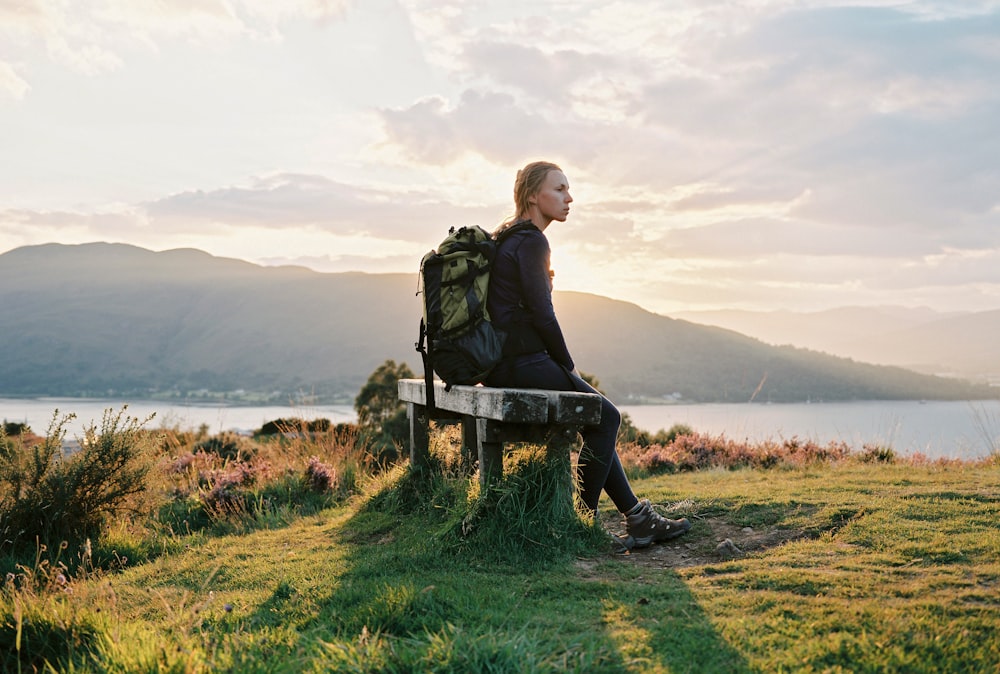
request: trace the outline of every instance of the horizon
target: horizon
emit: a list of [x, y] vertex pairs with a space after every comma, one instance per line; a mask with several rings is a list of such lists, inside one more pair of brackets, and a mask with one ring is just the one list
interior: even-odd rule
[[[982, 313], [993, 310], [988, 309], [981, 312], [973, 310], [940, 310], [923, 305], [883, 304], [861, 305], [862, 304], [833, 306], [817, 310], [757, 309], [720, 308], [702, 309], [679, 309], [666, 314], [652, 310], [628, 299], [616, 298], [596, 292], [556, 288], [555, 292], [577, 292], [599, 296], [618, 301], [633, 303], [645, 310], [669, 317], [675, 315], [692, 315], [705, 314], [704, 318], [709, 321], [706, 325], [715, 325], [709, 320], [712, 314], [733, 315], [744, 312], [753, 315], [779, 314], [784, 313], [801, 315], [830, 313], [846, 310], [881, 310], [926, 311], [941, 315], [949, 315]], [[403, 272], [389, 271], [364, 271], [360, 270], [328, 271], [317, 270], [298, 263], [265, 264], [260, 262], [214, 254], [204, 250], [188, 246], [161, 250], [155, 250], [127, 242], [89, 241], [69, 244], [56, 242], [45, 242], [21, 246], [0, 252], [0, 256], [24, 248], [55, 246], [74, 247], [100, 245], [120, 245], [134, 247], [147, 252], [156, 253], [164, 253], [177, 252], [186, 250], [208, 255], [219, 260], [227, 260], [247, 263], [264, 268], [295, 267], [319, 274], [406, 275], [417, 275], [417, 271], [409, 270]]]
[[174, 5], [113, 0], [73, 7], [37, 0], [0, 11], [0, 138], [7, 160], [0, 169], [0, 253], [38, 243], [124, 243], [155, 251], [188, 248], [266, 266], [298, 265], [320, 272], [413, 273], [451, 225], [476, 224], [489, 229], [510, 214], [513, 176], [523, 163], [544, 157], [562, 165], [575, 199], [568, 221], [548, 228], [557, 288], [629, 301], [658, 314], [721, 310], [812, 312], [848, 306], [927, 307], [939, 312], [1000, 310], [1000, 79], [1000, 8], [989, 2], [843, 3], [819, 0], [791, 8], [775, 0], [744, 8], [740, 3], [644, 2], [456, 3], [294, 0], [277, 7], [262, 0]]

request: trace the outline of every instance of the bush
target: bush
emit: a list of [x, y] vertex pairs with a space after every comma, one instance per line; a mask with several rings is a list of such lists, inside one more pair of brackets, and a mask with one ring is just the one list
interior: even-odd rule
[[676, 434], [672, 440], [664, 443], [652, 443], [645, 446], [638, 442], [621, 446], [620, 453], [622, 462], [627, 471], [644, 476], [685, 471], [692, 471], [719, 467], [731, 469], [748, 467], [764, 469], [786, 466], [799, 466], [845, 459], [851, 452], [845, 443], [831, 442], [823, 446], [811, 440], [801, 440], [796, 437], [779, 441], [766, 441], [755, 444], [733, 440], [722, 435], [716, 436], [699, 433]]
[[339, 486], [339, 479], [335, 468], [322, 462], [318, 457], [312, 456], [309, 460], [305, 473], [305, 481], [308, 487], [312, 490], [319, 493], [324, 493], [333, 490]]
[[18, 422], [11, 422], [4, 420], [2, 424], [2, 434], [8, 436], [18, 436], [32, 433], [31, 429], [27, 424]]
[[618, 444], [635, 444], [641, 447], [650, 447], [654, 445], [668, 445], [672, 443], [680, 436], [691, 435], [695, 433], [689, 425], [679, 423], [675, 424], [668, 430], [661, 429], [654, 434], [635, 426], [631, 418], [627, 413], [622, 413], [622, 419], [617, 438]]
[[324, 433], [331, 431], [331, 423], [329, 419], [324, 418], [320, 418], [310, 421], [299, 418], [280, 418], [265, 423], [255, 434], [259, 436], [278, 435], [289, 433]]
[[141, 427], [148, 421], [124, 416], [126, 406], [116, 414], [109, 410], [105, 412], [100, 431], [92, 425], [85, 429], [80, 451], [67, 456], [62, 449], [66, 423], [74, 417], [70, 415], [60, 419], [56, 410], [46, 438], [28, 447], [22, 442], [6, 443], [7, 451], [0, 452], [0, 532], [3, 542], [16, 546], [38, 541], [55, 543], [65, 540], [77, 542], [89, 537], [98, 538], [109, 519], [134, 507], [136, 498], [144, 492], [150, 465], [148, 460], [149, 436]]
[[251, 444], [236, 434], [227, 432], [207, 439], [197, 444], [195, 450], [216, 455], [227, 460], [239, 460], [253, 454], [253, 448]]
[[871, 444], [867, 443], [862, 446], [862, 450], [858, 457], [859, 460], [864, 463], [879, 463], [892, 464], [896, 462], [896, 453], [892, 448], [876, 444]]
[[[260, 526], [272, 526], [294, 515], [315, 512], [349, 497], [356, 492], [358, 482], [371, 468], [370, 455], [355, 424], [332, 424], [323, 419], [312, 422], [279, 419], [268, 423], [282, 428], [281, 435], [257, 434], [253, 439], [238, 437], [240, 450], [235, 460], [209, 450], [226, 444], [228, 434], [210, 438], [174, 437], [177, 442], [164, 445], [158, 468], [159, 491], [164, 499], [155, 526], [171, 532], [248, 530]], [[285, 431], [295, 422], [295, 429], [312, 428], [312, 432]]]
[[416, 376], [405, 363], [397, 365], [394, 360], [387, 360], [374, 371], [356, 398], [354, 406], [358, 414], [359, 428], [376, 461], [380, 463], [393, 462], [399, 458], [399, 447], [404, 445], [408, 438], [409, 428], [405, 405], [399, 401], [397, 388], [399, 379], [411, 378]]
[[675, 441], [679, 436], [692, 435], [696, 432], [689, 426], [690, 425], [678, 423], [673, 425], [666, 431], [662, 429], [652, 436], [652, 442], [658, 444], [666, 445]]

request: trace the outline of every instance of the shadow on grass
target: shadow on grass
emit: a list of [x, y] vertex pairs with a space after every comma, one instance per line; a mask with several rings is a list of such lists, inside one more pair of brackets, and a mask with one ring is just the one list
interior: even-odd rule
[[[478, 517], [470, 522], [469, 507], [438, 479], [407, 474], [368, 501], [339, 531], [339, 543], [351, 545], [345, 570], [321, 600], [318, 620], [340, 646], [326, 651], [323, 667], [367, 670], [581, 672], [647, 671], [652, 666], [665, 671], [752, 672], [744, 657], [719, 634], [682, 579], [671, 570], [642, 574], [615, 559], [603, 534], [576, 517], [558, 537], [528, 537], [516, 527], [505, 536], [484, 520], [501, 518], [503, 510], [490, 500], [510, 498], [510, 483], [473, 503]], [[581, 572], [577, 562], [582, 556], [605, 569], [598, 581]], [[518, 505], [532, 507], [533, 494], [521, 493]], [[476, 527], [487, 533], [476, 536]]]
[[683, 580], [674, 571], [664, 570], [654, 580], [639, 579], [617, 583], [614, 597], [604, 601], [604, 618], [606, 633], [616, 644], [623, 661], [641, 671], [700, 672], [753, 672], [743, 655], [720, 635]]

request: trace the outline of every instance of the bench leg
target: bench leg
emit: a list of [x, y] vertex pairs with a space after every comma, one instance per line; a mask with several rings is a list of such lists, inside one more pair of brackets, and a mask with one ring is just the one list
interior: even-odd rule
[[575, 486], [575, 478], [572, 472], [572, 466], [570, 457], [572, 450], [576, 448], [578, 428], [574, 426], [561, 426], [553, 429], [549, 432], [546, 442], [546, 450], [550, 461], [554, 463], [558, 474], [562, 477], [559, 486], [560, 496], [572, 509], [574, 500]]
[[409, 422], [410, 456], [411, 468], [417, 470], [426, 469], [429, 465], [429, 417], [425, 406], [407, 402], [407, 413]]
[[501, 432], [501, 424], [487, 419], [476, 419], [480, 480], [481, 487], [485, 490], [490, 483], [502, 477], [503, 469], [502, 461], [503, 443]]
[[476, 418], [470, 415], [464, 415], [461, 422], [462, 428], [462, 442], [461, 451], [462, 463], [467, 469], [471, 469], [475, 462], [478, 452], [478, 434]]

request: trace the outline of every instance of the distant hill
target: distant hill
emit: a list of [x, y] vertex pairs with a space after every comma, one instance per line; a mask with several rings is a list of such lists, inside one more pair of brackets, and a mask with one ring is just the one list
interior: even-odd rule
[[[0, 341], [0, 395], [134, 395], [243, 390], [284, 397], [301, 391], [322, 398], [353, 397], [376, 367], [387, 359], [408, 363], [418, 374], [422, 369], [414, 346], [420, 314], [415, 274], [325, 274], [298, 267], [264, 267], [190, 250], [153, 252], [128, 245], [99, 243], [73, 246], [53, 244], [20, 248], [0, 255], [0, 310], [4, 323]], [[635, 305], [589, 294], [556, 292], [555, 301], [571, 350], [581, 369], [596, 376], [608, 393], [622, 400], [674, 396], [696, 401], [773, 401], [871, 399], [968, 399], [998, 397], [999, 390], [888, 367], [879, 367], [796, 348], [772, 346], [732, 331], [653, 314]]]
[[984, 312], [937, 312], [927, 308], [881, 307], [846, 307], [818, 312], [760, 312], [727, 310], [677, 313], [676, 317], [735, 330], [771, 344], [788, 344], [872, 363], [894, 365], [929, 374], [942, 374], [971, 380], [1000, 382], [1000, 310]]

